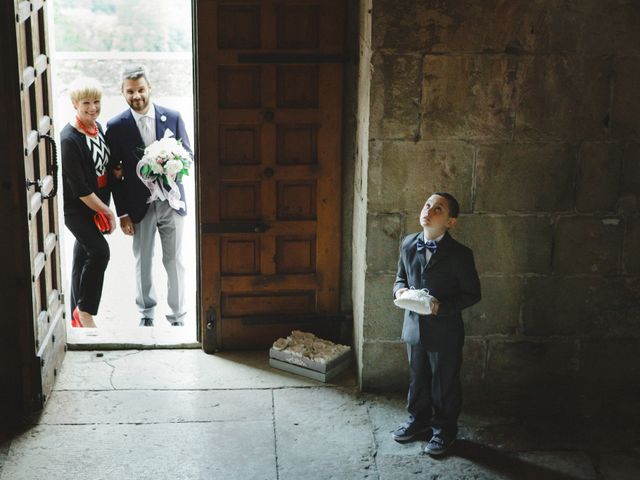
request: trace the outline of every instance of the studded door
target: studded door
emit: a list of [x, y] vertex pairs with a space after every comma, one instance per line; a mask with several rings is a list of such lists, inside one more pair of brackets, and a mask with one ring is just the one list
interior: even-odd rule
[[33, 380], [36, 406], [42, 406], [53, 387], [54, 380], [62, 362], [66, 345], [64, 305], [61, 285], [59, 235], [56, 196], [58, 189], [57, 153], [53, 135], [50, 58], [47, 39], [47, 3], [43, 0], [15, 1], [15, 20], [18, 54], [18, 74], [20, 82], [21, 117], [24, 149], [25, 191], [27, 198], [27, 217], [31, 263], [31, 279], [34, 343], [34, 355], [39, 366], [39, 375], [35, 374]]

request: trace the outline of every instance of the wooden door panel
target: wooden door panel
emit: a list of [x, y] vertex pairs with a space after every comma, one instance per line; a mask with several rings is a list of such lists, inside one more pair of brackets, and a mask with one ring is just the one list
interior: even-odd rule
[[286, 221], [297, 220], [316, 220], [316, 182], [313, 180], [305, 180], [295, 181], [277, 181], [277, 219]]
[[220, 180], [220, 197], [218, 203], [220, 210], [220, 220], [239, 220], [256, 219], [260, 218], [262, 212], [260, 198], [261, 200], [261, 186], [260, 182], [254, 182], [234, 180]]
[[221, 259], [221, 274], [225, 276], [234, 275], [256, 275], [260, 274], [261, 268], [261, 239], [256, 237], [238, 236], [222, 236], [220, 257]]
[[260, 11], [260, 7], [256, 5], [219, 5], [218, 12], [217, 30], [218, 34], [217, 39], [219, 49], [250, 49], [259, 48], [261, 40], [260, 33], [260, 26], [261, 22]]
[[316, 65], [279, 65], [276, 71], [276, 83], [277, 87], [276, 96], [276, 105], [278, 108], [313, 109], [317, 109], [319, 102], [319, 90], [318, 81], [320, 68]]
[[257, 315], [271, 315], [275, 313], [285, 315], [289, 314], [310, 313], [315, 312], [315, 290], [294, 290], [296, 291], [262, 292], [250, 292], [224, 293], [222, 296], [222, 306], [221, 311], [223, 318], [228, 317], [237, 317]]
[[324, 322], [325, 316], [339, 312], [342, 72], [343, 2], [336, 0], [287, 0], [225, 1], [198, 1], [199, 147], [202, 217], [202, 314], [207, 320], [203, 342], [205, 349], [264, 347], [297, 326]]
[[219, 141], [220, 145], [219, 158], [219, 163], [224, 166], [231, 165], [253, 165], [261, 163], [260, 146], [261, 130], [259, 125], [244, 124], [238, 125], [227, 125], [221, 124], [219, 132]]
[[317, 132], [320, 125], [307, 125], [294, 123], [289, 125], [285, 124], [279, 124], [277, 128], [276, 164], [280, 165], [290, 165], [317, 164]]
[[218, 101], [220, 109], [238, 109], [259, 108], [261, 105], [261, 71], [260, 67], [250, 66], [220, 66], [218, 75], [219, 89]]
[[320, 9], [318, 5], [277, 5], [277, 46], [281, 49], [319, 49], [319, 37]]
[[319, 284], [319, 280], [316, 274], [282, 275], [260, 275], [255, 277], [241, 276], [226, 276], [221, 279], [221, 287], [224, 292], [266, 292], [278, 290], [289, 291], [293, 291], [297, 289], [304, 290], [316, 289]]
[[276, 273], [281, 274], [288, 274], [311, 273], [316, 271], [316, 240], [315, 236], [287, 236], [281, 235], [276, 237]]

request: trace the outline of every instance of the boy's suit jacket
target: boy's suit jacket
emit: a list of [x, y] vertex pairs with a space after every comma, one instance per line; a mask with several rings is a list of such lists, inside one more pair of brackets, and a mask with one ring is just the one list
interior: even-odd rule
[[[145, 215], [148, 208], [147, 199], [151, 196], [148, 188], [141, 182], [136, 173], [136, 167], [144, 152], [145, 146], [130, 108], [110, 120], [107, 125], [106, 137], [111, 153], [110, 170], [120, 162], [123, 168], [124, 180], [120, 181], [110, 179], [115, 204], [118, 216], [128, 215], [134, 223], [139, 223]], [[162, 139], [168, 128], [176, 139], [181, 140], [184, 148], [192, 155], [189, 139], [182, 119], [179, 112], [154, 104], [155, 114], [156, 140]], [[178, 182], [182, 202], [186, 200], [182, 183]], [[186, 215], [186, 202], [185, 208], [177, 211], [180, 215]]]
[[402, 241], [396, 279], [393, 290], [394, 297], [397, 289], [413, 287], [417, 289], [426, 288], [440, 303], [437, 315], [421, 315], [405, 309], [402, 336], [404, 342], [415, 345], [421, 344], [429, 351], [441, 351], [453, 348], [461, 348], [464, 342], [464, 328], [461, 314], [462, 310], [478, 302], [481, 297], [480, 284], [471, 250], [453, 239], [447, 231], [438, 244], [438, 248], [426, 265], [425, 251], [417, 252], [417, 240], [424, 234], [420, 232], [405, 237]]

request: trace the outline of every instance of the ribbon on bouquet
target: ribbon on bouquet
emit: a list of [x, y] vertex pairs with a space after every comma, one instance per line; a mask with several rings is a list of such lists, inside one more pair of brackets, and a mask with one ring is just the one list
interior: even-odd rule
[[[177, 183], [167, 175], [162, 175], [155, 179], [145, 178], [141, 173], [141, 169], [145, 162], [144, 160], [140, 160], [137, 165], [136, 172], [141, 181], [149, 190], [151, 194], [146, 203], [151, 203], [157, 199], [163, 201], [167, 201], [172, 208], [177, 210], [185, 208], [185, 202], [181, 200], [179, 188]], [[161, 178], [165, 176], [165, 181]], [[166, 180], [167, 185], [164, 184]]]

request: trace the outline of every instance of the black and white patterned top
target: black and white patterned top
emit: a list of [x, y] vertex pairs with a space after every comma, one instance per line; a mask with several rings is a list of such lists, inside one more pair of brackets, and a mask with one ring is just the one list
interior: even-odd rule
[[93, 211], [82, 202], [79, 198], [95, 193], [105, 204], [109, 204], [110, 194], [110, 186], [99, 188], [97, 178], [107, 172], [110, 154], [101, 126], [98, 124], [99, 132], [96, 137], [91, 138], [81, 133], [72, 124], [67, 124], [60, 133], [64, 210], [65, 215], [79, 215], [93, 216]]
[[95, 170], [97, 176], [103, 176], [106, 172], [106, 167], [109, 160], [110, 152], [105, 140], [102, 132], [99, 130], [98, 136], [92, 137], [85, 135], [87, 145], [92, 157]]

